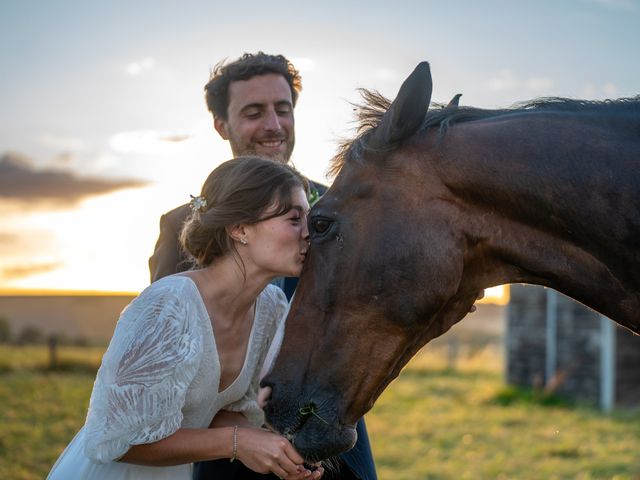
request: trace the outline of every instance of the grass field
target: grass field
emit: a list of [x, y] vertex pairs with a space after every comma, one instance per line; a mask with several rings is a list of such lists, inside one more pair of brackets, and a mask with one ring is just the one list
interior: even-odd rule
[[567, 479], [640, 479], [640, 412], [617, 412], [610, 416], [603, 416], [597, 410], [584, 406], [571, 406], [554, 398], [506, 388], [502, 381], [502, 366], [498, 355], [489, 348], [469, 359], [460, 359], [455, 372], [447, 369], [445, 356], [438, 352], [424, 352], [415, 358], [396, 381], [389, 387], [366, 417], [380, 479], [511, 479], [528, 480]]
[[[446, 356], [438, 348], [419, 354], [380, 398], [375, 407], [366, 417], [380, 479], [502, 479], [536, 480], [557, 479], [601, 479], [640, 480], [640, 411], [618, 412], [606, 417], [588, 406], [572, 406], [555, 399], [507, 388], [502, 383], [502, 367], [500, 357], [491, 347], [477, 352], [470, 358], [463, 355], [458, 359], [455, 370], [449, 369]], [[99, 362], [101, 349], [62, 348], [59, 356], [63, 371], [47, 371], [47, 352], [45, 348], [0, 348], [0, 479], [43, 479], [61, 451], [83, 422], [96, 368]]]

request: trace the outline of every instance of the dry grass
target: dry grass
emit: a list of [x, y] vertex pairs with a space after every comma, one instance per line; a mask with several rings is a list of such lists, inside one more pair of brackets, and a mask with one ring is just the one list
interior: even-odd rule
[[[450, 369], [446, 351], [436, 347], [418, 355], [381, 397], [373, 410], [366, 416], [380, 480], [453, 479], [507, 479], [530, 480], [566, 479], [586, 480], [597, 479], [640, 480], [640, 412], [618, 412], [608, 417], [586, 406], [575, 406], [503, 387], [501, 353], [491, 348], [461, 348], [455, 369]], [[93, 371], [99, 363], [101, 349], [62, 348], [59, 357], [70, 365], [90, 366], [58, 372], [47, 371], [47, 348], [39, 347], [19, 349], [2, 347], [0, 351], [0, 364], [11, 365], [0, 376], [0, 479], [28, 480], [44, 478], [58, 455], [83, 423], [94, 376]]]
[[599, 479], [640, 480], [640, 412], [617, 412], [607, 417], [589, 406], [572, 405], [559, 399], [508, 388], [503, 385], [501, 356], [495, 349], [487, 348], [470, 358], [459, 358], [456, 370], [447, 369], [446, 354], [440, 350], [428, 349], [416, 357], [381, 397], [372, 411], [366, 417], [380, 480], [427, 479], [516, 479], [520, 480], [561, 479]]

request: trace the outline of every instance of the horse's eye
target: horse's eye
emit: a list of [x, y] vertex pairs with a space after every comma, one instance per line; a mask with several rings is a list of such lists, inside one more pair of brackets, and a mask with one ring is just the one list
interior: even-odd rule
[[313, 232], [313, 233], [322, 234], [326, 232], [329, 228], [331, 224], [332, 223], [328, 220], [323, 218], [316, 218], [312, 220], [311, 224]]

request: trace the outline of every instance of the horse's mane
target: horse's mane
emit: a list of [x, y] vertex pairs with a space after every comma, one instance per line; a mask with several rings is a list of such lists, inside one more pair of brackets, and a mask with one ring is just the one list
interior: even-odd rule
[[[445, 134], [448, 128], [456, 124], [526, 112], [547, 111], [580, 112], [609, 111], [640, 110], [640, 95], [633, 97], [598, 101], [573, 99], [558, 97], [543, 97], [532, 100], [517, 103], [510, 107], [499, 109], [485, 109], [473, 107], [451, 105], [432, 102], [421, 126], [420, 130], [432, 127], [438, 127], [441, 135]], [[359, 156], [363, 149], [367, 148], [367, 139], [380, 122], [384, 114], [391, 105], [391, 101], [375, 90], [359, 89], [364, 102], [360, 104], [353, 104], [357, 123], [355, 138], [342, 141], [339, 145], [337, 153], [332, 160], [329, 170], [329, 175], [333, 176], [337, 175], [348, 158]]]

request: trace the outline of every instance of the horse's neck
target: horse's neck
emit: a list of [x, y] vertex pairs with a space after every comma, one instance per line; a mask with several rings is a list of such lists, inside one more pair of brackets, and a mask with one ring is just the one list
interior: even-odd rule
[[[485, 264], [490, 260], [496, 283], [531, 283], [549, 286], [570, 296], [638, 331], [640, 327], [640, 252], [637, 239], [640, 234], [640, 203], [638, 199], [640, 138], [634, 143], [617, 142], [616, 133], [591, 125], [579, 125], [576, 132], [567, 132], [565, 124], [552, 125], [535, 121], [511, 122], [456, 126], [451, 132], [477, 141], [473, 151], [450, 146], [459, 165], [449, 162], [440, 165], [440, 174], [448, 188], [464, 206], [469, 219], [466, 223], [473, 245], [483, 245], [469, 260]], [[448, 142], [456, 141], [452, 134]], [[523, 129], [529, 134], [523, 137]]]

